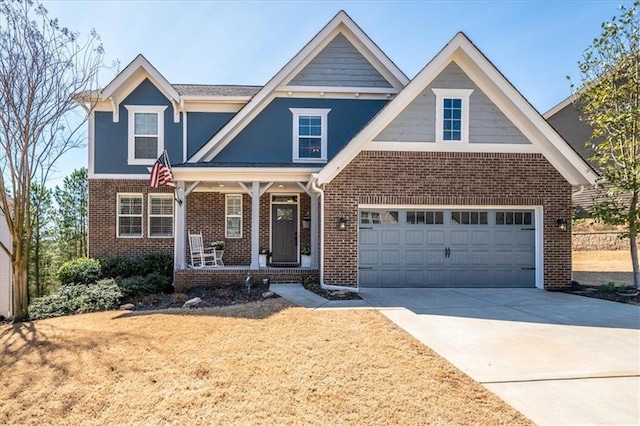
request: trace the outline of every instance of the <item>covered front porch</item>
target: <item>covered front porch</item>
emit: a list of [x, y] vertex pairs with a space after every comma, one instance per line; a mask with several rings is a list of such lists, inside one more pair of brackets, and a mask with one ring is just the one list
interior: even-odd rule
[[[267, 278], [283, 275], [317, 275], [319, 270], [320, 250], [319, 237], [321, 224], [318, 192], [314, 191], [311, 182], [311, 174], [315, 169], [300, 169], [280, 171], [268, 170], [257, 176], [255, 170], [207, 168], [179, 167], [173, 168], [177, 184], [174, 217], [174, 256], [177, 281], [186, 276], [198, 282], [227, 277], [243, 277], [249, 272], [256, 280], [263, 275]], [[204, 246], [209, 247], [216, 242], [224, 244], [223, 265], [200, 267], [191, 261], [190, 248], [188, 236], [190, 232], [201, 233]]]

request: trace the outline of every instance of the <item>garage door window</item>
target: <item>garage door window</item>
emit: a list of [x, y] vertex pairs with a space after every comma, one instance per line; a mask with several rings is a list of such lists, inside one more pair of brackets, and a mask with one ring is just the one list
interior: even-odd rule
[[451, 214], [451, 225], [488, 225], [488, 212], [484, 211], [452, 211]]
[[398, 224], [398, 211], [361, 211], [360, 220], [360, 224]]
[[532, 225], [532, 212], [496, 212], [496, 225]]
[[440, 225], [444, 223], [444, 212], [440, 211], [407, 211], [407, 223], [417, 225]]

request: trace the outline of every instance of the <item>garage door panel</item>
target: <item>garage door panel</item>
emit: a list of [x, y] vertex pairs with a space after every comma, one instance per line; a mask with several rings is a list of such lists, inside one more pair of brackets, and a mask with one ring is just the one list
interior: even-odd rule
[[366, 266], [377, 265], [379, 262], [378, 255], [378, 251], [374, 250], [365, 250], [361, 249], [360, 252], [360, 262], [361, 266]]
[[444, 245], [445, 241], [445, 232], [442, 230], [428, 230], [427, 232], [427, 236], [426, 241], [427, 245]]
[[423, 250], [405, 250], [405, 264], [408, 266], [412, 265], [417, 266], [422, 266], [425, 262], [425, 256]]
[[469, 240], [469, 235], [467, 230], [451, 230], [450, 233], [450, 241], [451, 245], [467, 245]]
[[382, 244], [387, 245], [398, 245], [400, 242], [400, 231], [398, 230], [383, 230], [381, 234], [381, 240]]
[[[464, 221], [465, 213], [463, 208], [457, 210], [464, 222], [451, 224], [451, 211], [441, 210], [445, 221], [433, 222], [434, 215], [423, 214], [417, 209], [410, 214], [399, 210], [397, 223], [363, 224], [359, 237], [359, 283], [364, 286], [379, 287], [533, 287], [535, 282], [535, 232], [532, 225], [515, 225], [519, 212], [501, 213], [502, 222], [498, 222], [498, 214], [490, 210], [475, 209], [478, 216], [485, 213], [485, 220], [474, 221], [474, 211], [468, 214], [470, 220]], [[412, 218], [410, 223], [406, 222], [408, 217]]]
[[488, 246], [490, 241], [490, 233], [487, 229], [482, 231], [471, 231], [471, 243], [475, 246]]
[[425, 241], [424, 235], [425, 231], [419, 230], [407, 230], [405, 233], [405, 240], [407, 245], [418, 245], [423, 246], [425, 243], [424, 239]]

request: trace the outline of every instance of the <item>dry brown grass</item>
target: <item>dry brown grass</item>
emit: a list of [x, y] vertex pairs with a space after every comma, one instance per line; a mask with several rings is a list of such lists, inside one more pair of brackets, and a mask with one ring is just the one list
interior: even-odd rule
[[616, 251], [573, 251], [573, 271], [590, 272], [632, 272], [631, 257], [629, 250], [618, 250]]
[[292, 307], [281, 298], [261, 303], [200, 311], [198, 315], [185, 315], [183, 311], [135, 313], [105, 312], [0, 327], [0, 424], [230, 424], [529, 424], [527, 419], [475, 382], [374, 311], [312, 311]]

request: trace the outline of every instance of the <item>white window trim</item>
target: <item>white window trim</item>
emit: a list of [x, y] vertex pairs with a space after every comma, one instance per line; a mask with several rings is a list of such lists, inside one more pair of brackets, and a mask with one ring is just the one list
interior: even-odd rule
[[[143, 200], [143, 193], [117, 193], [116, 196], [117, 200], [116, 207], [116, 238], [143, 238], [144, 234], [143, 224], [144, 208], [144, 203], [141, 203], [142, 210], [140, 215], [121, 215], [120, 212], [121, 197], [138, 197]], [[120, 228], [119, 226], [121, 217], [140, 217], [141, 221], [141, 233], [138, 235], [128, 235], [120, 236]]]
[[[164, 112], [168, 106], [127, 105], [126, 105], [124, 106], [128, 111], [128, 165], [153, 165], [164, 149]], [[156, 158], [150, 159], [136, 159], [135, 154], [134, 113], [156, 113], [158, 116], [158, 142]]]
[[[293, 115], [292, 126], [292, 162], [309, 163], [327, 163], [327, 141], [328, 119], [328, 113], [332, 110], [330, 109], [298, 108], [289, 108]], [[321, 116], [321, 158], [305, 158], [299, 156], [299, 116]]]
[[[475, 89], [441, 89], [433, 88], [432, 90], [436, 96], [436, 108], [435, 139], [436, 143], [454, 144], [461, 143], [469, 143], [469, 97]], [[461, 140], [443, 140], [443, 100], [449, 98], [458, 99], [462, 99], [462, 109]]]
[[[230, 239], [242, 239], [243, 229], [243, 194], [226, 194], [225, 197], [225, 238]], [[228, 231], [228, 220], [226, 220], [230, 217], [239, 217], [236, 215], [228, 215], [228, 201], [230, 197], [240, 197], [240, 216], [239, 214], [240, 222], [240, 232], [239, 236], [229, 236]]]
[[[147, 218], [147, 222], [148, 238], [173, 238], [173, 231], [174, 227], [173, 224], [175, 220], [175, 210], [173, 202], [173, 194], [159, 193], [148, 193]], [[171, 217], [172, 219], [171, 235], [156, 235], [158, 236], [151, 235], [151, 217]], [[152, 198], [164, 198], [172, 200], [172, 211], [171, 215], [161, 214], [152, 214], [151, 202]]]

